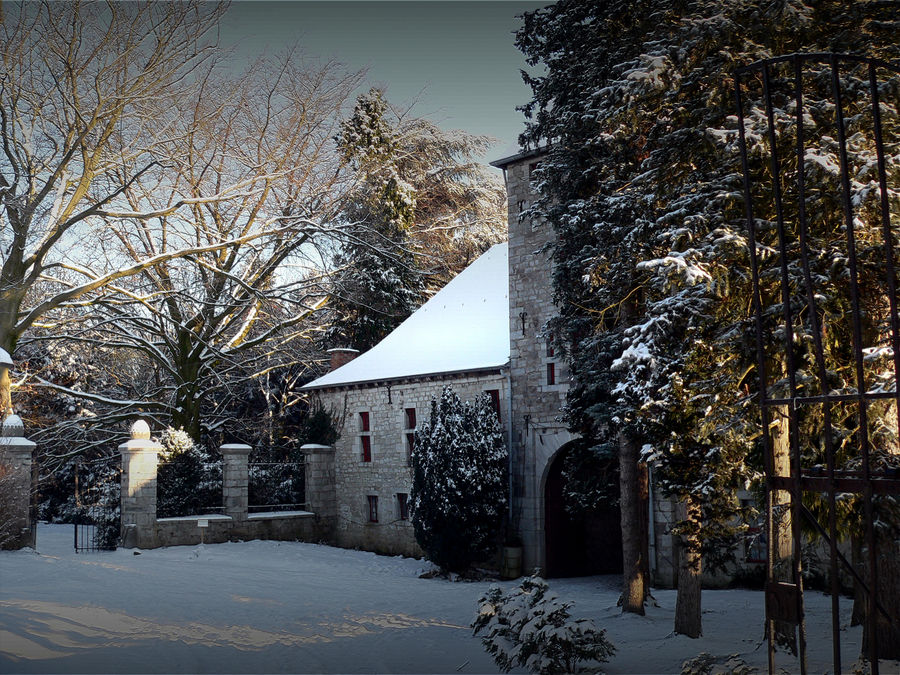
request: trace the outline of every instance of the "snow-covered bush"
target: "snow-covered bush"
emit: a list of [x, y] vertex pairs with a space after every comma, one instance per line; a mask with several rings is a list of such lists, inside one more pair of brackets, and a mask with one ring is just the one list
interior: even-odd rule
[[724, 657], [716, 657], [706, 652], [703, 652], [697, 656], [682, 663], [681, 675], [757, 675], [759, 671], [745, 662], [739, 655], [735, 654]]
[[210, 462], [186, 432], [168, 427], [161, 435], [159, 440], [163, 447], [158, 468], [157, 485], [157, 517], [168, 517], [192, 515], [200, 513], [212, 507], [222, 506], [222, 475], [221, 464]]
[[444, 570], [464, 573], [474, 562], [488, 558], [499, 546], [506, 506], [506, 476], [508, 456], [499, 422], [487, 394], [475, 403], [463, 403], [450, 388], [444, 388], [439, 402], [432, 398], [430, 419], [422, 424], [416, 432], [411, 460], [413, 479], [410, 498], [411, 516], [416, 539], [428, 558]]
[[517, 666], [522, 666], [534, 673], [575, 673], [595, 669], [598, 663], [607, 661], [615, 652], [615, 646], [606, 638], [605, 630], [595, 628], [591, 620], [571, 618], [569, 611], [572, 603], [560, 601], [554, 594], [548, 592], [548, 585], [541, 577], [533, 576], [524, 579], [521, 585], [504, 595], [495, 584], [478, 601], [478, 608], [472, 626], [476, 635], [482, 632], [482, 643], [500, 669], [506, 672]]

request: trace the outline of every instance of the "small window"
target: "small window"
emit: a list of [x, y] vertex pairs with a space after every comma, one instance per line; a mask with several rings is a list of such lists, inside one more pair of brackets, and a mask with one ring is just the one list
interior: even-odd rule
[[397, 493], [398, 510], [399, 520], [409, 520], [409, 514], [408, 493]]
[[416, 408], [406, 408], [404, 412], [405, 412], [405, 429], [416, 429]]
[[411, 459], [412, 455], [415, 445], [415, 433], [405, 433], [406, 457], [407, 466], [411, 465]]
[[373, 523], [378, 523], [378, 497], [373, 495], [367, 496], [368, 506], [368, 522]]
[[364, 462], [372, 462], [371, 441], [371, 436], [365, 435], [360, 437], [361, 445], [361, 460]]
[[547, 385], [554, 385], [556, 382], [555, 363], [548, 363], [546, 367], [547, 369]]
[[489, 396], [491, 401], [491, 406], [499, 420], [500, 417], [500, 392], [496, 388], [491, 390], [486, 390], [486, 392]]
[[546, 345], [546, 355], [549, 359], [555, 357], [555, 349], [551, 339], [548, 338]]
[[370, 432], [370, 419], [369, 412], [359, 412], [359, 419], [360, 431], [365, 432]]

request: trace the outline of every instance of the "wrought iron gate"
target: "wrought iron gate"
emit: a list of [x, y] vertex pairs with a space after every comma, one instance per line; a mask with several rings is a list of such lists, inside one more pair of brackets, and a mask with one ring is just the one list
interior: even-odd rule
[[[897, 137], [884, 138], [885, 129], [897, 130], [897, 123], [883, 124], [882, 95], [898, 96], [899, 66], [874, 59], [834, 54], [796, 54], [754, 63], [736, 71], [735, 87], [746, 218], [750, 247], [757, 362], [765, 458], [767, 562], [766, 611], [770, 674], [775, 670], [775, 636], [787, 626], [797, 643], [801, 674], [807, 671], [800, 521], [807, 520], [828, 545], [834, 673], [841, 670], [839, 608], [841, 567], [866, 594], [866, 654], [873, 674], [878, 674], [879, 622], [900, 622], [880, 601], [886, 583], [878, 556], [885, 539], [876, 532], [876, 511], [884, 505], [886, 495], [899, 495], [897, 434], [900, 427], [900, 322], [897, 293], [900, 228], [891, 223], [886, 147], [896, 152]], [[861, 571], [848, 561], [839, 548], [839, 505], [860, 515], [853, 528], [866, 562]], [[809, 130], [828, 130], [808, 139]]]
[[119, 457], [115, 456], [78, 464], [75, 470], [75, 487], [76, 513], [74, 520], [74, 546], [76, 553], [93, 552], [115, 549], [119, 535], [119, 500], [121, 465]]

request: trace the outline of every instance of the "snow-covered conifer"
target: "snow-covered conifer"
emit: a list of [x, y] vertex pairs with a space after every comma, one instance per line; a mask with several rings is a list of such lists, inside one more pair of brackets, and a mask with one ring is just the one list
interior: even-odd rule
[[417, 541], [430, 560], [445, 570], [463, 573], [472, 563], [488, 558], [498, 547], [507, 505], [506, 482], [508, 456], [499, 422], [488, 395], [484, 395], [474, 403], [463, 403], [450, 388], [445, 387], [439, 400], [432, 399], [430, 418], [417, 428], [411, 460], [413, 475], [411, 495], [411, 516]]

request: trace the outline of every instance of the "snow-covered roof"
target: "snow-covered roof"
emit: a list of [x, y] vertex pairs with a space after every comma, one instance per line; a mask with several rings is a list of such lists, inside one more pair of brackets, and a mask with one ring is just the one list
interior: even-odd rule
[[373, 348], [346, 364], [306, 385], [303, 389], [323, 388], [438, 374], [494, 369], [507, 365], [510, 352], [508, 294], [508, 251], [506, 242], [495, 245], [470, 265]]

